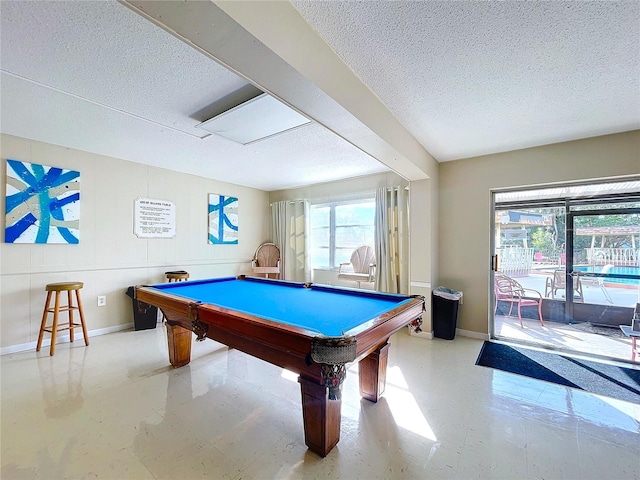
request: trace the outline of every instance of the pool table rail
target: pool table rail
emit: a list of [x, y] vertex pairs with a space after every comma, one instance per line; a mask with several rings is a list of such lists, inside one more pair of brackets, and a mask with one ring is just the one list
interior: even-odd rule
[[[299, 374], [303, 371], [309, 371], [310, 338], [320, 336], [319, 332], [284, 323], [280, 323], [254, 315], [196, 301], [185, 301], [184, 297], [158, 290], [151, 286], [140, 286], [135, 288], [138, 302], [152, 304], [161, 309], [169, 325], [177, 325], [189, 331], [200, 329], [204, 323], [206, 337], [247, 353]], [[415, 319], [422, 315], [424, 308], [424, 300], [419, 298], [411, 298], [391, 310], [376, 317], [344, 333], [356, 338], [356, 363], [380, 347], [380, 337], [388, 338]], [[189, 364], [190, 348], [181, 355], [188, 355], [189, 358], [170, 359], [173, 366], [181, 366]], [[255, 342], [260, 342], [260, 346], [251, 345]], [[196, 332], [200, 340], [203, 337]]]

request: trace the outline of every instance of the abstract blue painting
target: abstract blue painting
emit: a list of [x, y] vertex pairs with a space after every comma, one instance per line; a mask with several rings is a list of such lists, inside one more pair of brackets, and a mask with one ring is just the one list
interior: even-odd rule
[[208, 217], [208, 223], [209, 227], [208, 236], [208, 244], [238, 244], [238, 198], [215, 194], [209, 194]]
[[80, 173], [76, 171], [7, 159], [5, 237], [5, 243], [70, 244], [79, 244], [80, 188]]

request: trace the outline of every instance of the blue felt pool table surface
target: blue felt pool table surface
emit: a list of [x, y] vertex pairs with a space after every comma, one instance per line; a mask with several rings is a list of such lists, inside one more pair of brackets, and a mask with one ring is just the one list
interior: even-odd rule
[[251, 277], [241, 279], [234, 277], [159, 284], [151, 287], [165, 293], [255, 316], [268, 320], [286, 324], [312, 331], [325, 336], [342, 336], [350, 330], [374, 319], [407, 302], [412, 298], [405, 295], [388, 294], [363, 290], [344, 289], [314, 284], [309, 288], [305, 288], [299, 283], [274, 281]]

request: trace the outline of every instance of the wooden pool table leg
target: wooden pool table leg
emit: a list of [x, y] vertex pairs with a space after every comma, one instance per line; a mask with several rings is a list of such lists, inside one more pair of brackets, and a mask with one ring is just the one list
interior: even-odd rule
[[364, 398], [376, 403], [384, 391], [386, 383], [386, 375], [389, 345], [387, 342], [359, 362], [358, 366], [359, 372], [360, 395]]
[[313, 452], [325, 457], [338, 442], [340, 437], [341, 411], [341, 400], [328, 400], [328, 388], [323, 385], [319, 384], [318, 380], [306, 379], [301, 375], [298, 379], [301, 386], [303, 415], [305, 438], [305, 443]]
[[166, 322], [169, 357], [171, 365], [177, 368], [189, 364], [190, 360], [191, 351], [192, 335], [191, 331], [177, 325], [172, 325]]

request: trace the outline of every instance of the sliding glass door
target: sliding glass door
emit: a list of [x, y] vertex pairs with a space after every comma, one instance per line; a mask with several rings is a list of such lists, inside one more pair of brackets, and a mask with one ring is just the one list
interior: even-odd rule
[[632, 306], [638, 302], [638, 291], [640, 283], [640, 262], [638, 258], [638, 252], [640, 248], [640, 208], [634, 208], [633, 204], [622, 203], [617, 209], [603, 203], [600, 209], [572, 209], [567, 218], [572, 232], [570, 244], [573, 252], [568, 273], [584, 295], [584, 302], [590, 305], [600, 305], [600, 310], [592, 309], [592, 315], [599, 314], [599, 323], [614, 324], [618, 321], [619, 307]]
[[490, 331], [494, 338], [525, 343], [562, 351], [571, 351], [629, 361], [631, 357], [631, 339], [626, 337], [619, 325], [629, 325], [640, 300], [640, 180], [604, 184], [580, 185], [494, 193], [494, 228], [492, 274], [492, 290], [493, 312]]

